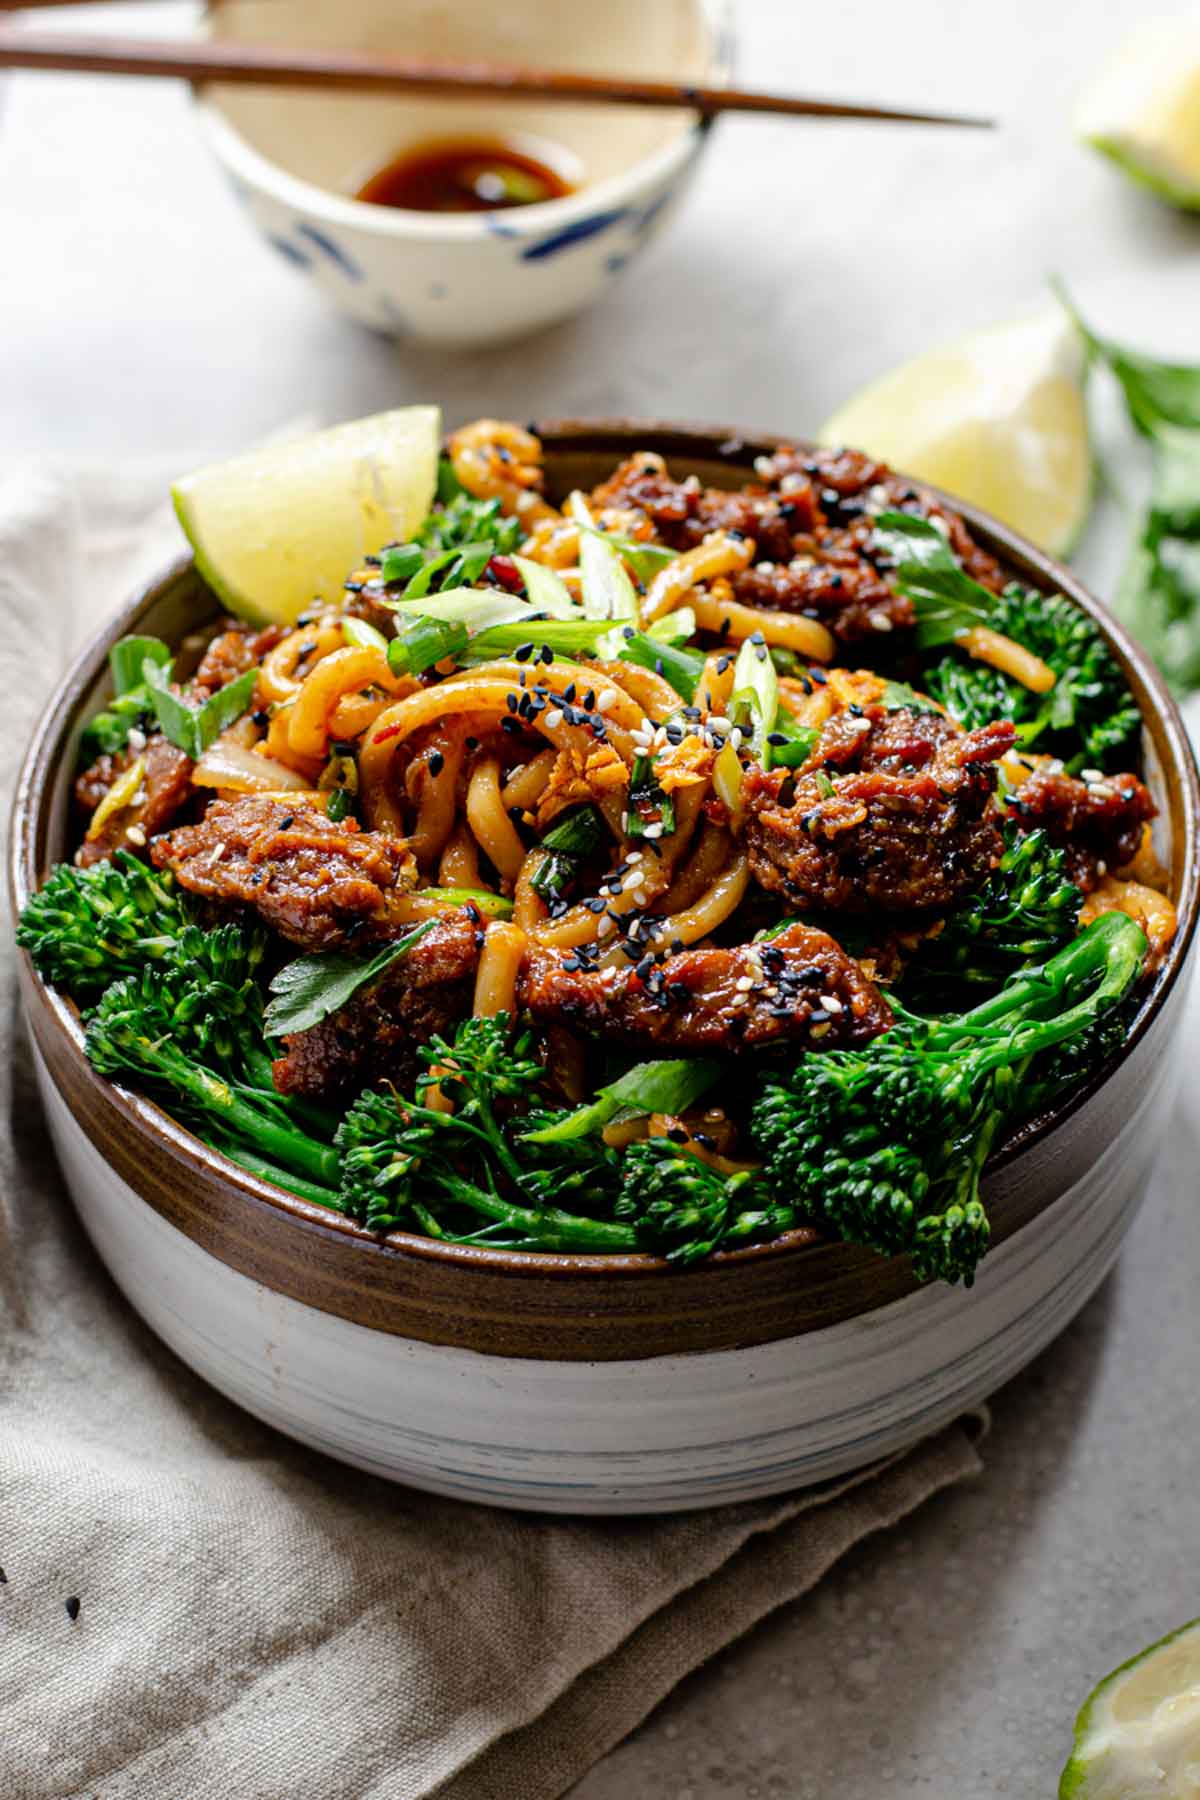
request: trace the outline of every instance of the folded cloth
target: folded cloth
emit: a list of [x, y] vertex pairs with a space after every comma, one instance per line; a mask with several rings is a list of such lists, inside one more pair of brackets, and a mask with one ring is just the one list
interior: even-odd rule
[[[12, 991], [10, 949], [0, 1057], [11, 1084], [0, 1137], [0, 1787], [5, 1800], [553, 1800], [638, 1723], [684, 1674], [781, 1603], [809, 1589], [847, 1548], [980, 1467], [972, 1431], [963, 1425], [880, 1467], [792, 1497], [663, 1519], [577, 1521], [508, 1514], [417, 1494], [347, 1470], [282, 1438], [211, 1393], [147, 1332], [107, 1279], [69, 1208], [43, 1128]], [[37, 708], [69, 651], [179, 547], [158, 469], [130, 471], [14, 470], [0, 478], [0, 686], [7, 699], [3, 787], [6, 796]]]

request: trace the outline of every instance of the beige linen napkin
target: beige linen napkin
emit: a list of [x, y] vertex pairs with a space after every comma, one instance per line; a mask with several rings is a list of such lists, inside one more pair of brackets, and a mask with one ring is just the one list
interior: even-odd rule
[[[280, 1437], [211, 1393], [147, 1332], [107, 1279], [69, 1208], [41, 1123], [6, 953], [3, 1064], [10, 1088], [0, 1141], [0, 1793], [4, 1800], [476, 1800], [553, 1800], [648, 1713], [684, 1674], [782, 1602], [807, 1590], [849, 1546], [980, 1467], [970, 1432], [958, 1427], [879, 1470], [782, 1500], [657, 1520], [576, 1521], [507, 1514], [429, 1497], [351, 1472]], [[69, 650], [136, 584], [178, 549], [157, 468], [128, 471], [12, 471], [0, 479], [0, 672], [7, 724], [3, 739], [5, 797], [35, 711]]]

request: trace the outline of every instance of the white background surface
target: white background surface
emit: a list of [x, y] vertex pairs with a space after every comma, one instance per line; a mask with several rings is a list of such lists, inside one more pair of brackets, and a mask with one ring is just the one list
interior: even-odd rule
[[[1004, 8], [941, 0], [742, 0], [740, 70], [747, 82], [998, 113], [1005, 128], [994, 135], [736, 122], [723, 125], [680, 219], [602, 309], [524, 345], [460, 357], [404, 350], [347, 325], [254, 237], [195, 133], [185, 92], [171, 84], [17, 77], [0, 94], [0, 454], [177, 455], [180, 464], [242, 446], [302, 411], [333, 419], [411, 400], [440, 400], [451, 423], [478, 413], [639, 413], [805, 432], [864, 380], [933, 341], [1044, 304], [1046, 273], [1059, 270], [1100, 323], [1200, 362], [1200, 219], [1177, 218], [1071, 143], [1066, 114], [1080, 75], [1143, 10], [1135, 0], [1011, 0]], [[1051, 1795], [1076, 1706], [1102, 1671], [1200, 1608], [1196, 1276], [1200, 1268], [1196, 1135], [1182, 1125], [1170, 1151], [1176, 1179], [1160, 1182], [1119, 1270], [1067, 1337], [999, 1398], [983, 1483], [933, 1503], [905, 1534], [863, 1548], [813, 1595], [718, 1660], [580, 1787], [580, 1800], [864, 1800]], [[1111, 581], [1122, 526], [1111, 508], [1080, 560], [1100, 588]], [[140, 26], [166, 20], [163, 5], [132, 13]]]

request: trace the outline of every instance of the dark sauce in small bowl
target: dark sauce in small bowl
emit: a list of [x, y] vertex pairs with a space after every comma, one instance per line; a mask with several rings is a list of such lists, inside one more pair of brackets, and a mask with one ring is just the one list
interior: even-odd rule
[[372, 175], [357, 192], [356, 198], [367, 203], [430, 213], [476, 213], [534, 204], [565, 197], [575, 189], [559, 170], [500, 139], [452, 139], [409, 149]]

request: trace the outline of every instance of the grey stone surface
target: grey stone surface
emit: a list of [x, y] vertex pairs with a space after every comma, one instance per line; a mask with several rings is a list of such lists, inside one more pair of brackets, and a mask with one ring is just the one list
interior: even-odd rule
[[[194, 131], [183, 92], [171, 87], [25, 76], [0, 93], [0, 427], [0, 453], [203, 454], [239, 447], [301, 411], [332, 418], [415, 399], [440, 399], [451, 421], [479, 412], [656, 414], [804, 431], [863, 381], [931, 342], [1044, 304], [1046, 273], [1057, 268], [1111, 327], [1195, 359], [1200, 225], [1161, 208], [1071, 143], [1066, 115], [1079, 76], [1142, 11], [1139, 0], [1013, 0], [1000, 14], [976, 0], [800, 6], [795, 0], [743, 0], [741, 71], [748, 81], [997, 112], [1006, 129], [993, 135], [731, 122], [722, 127], [680, 220], [603, 308], [516, 348], [456, 357], [410, 352], [359, 331], [334, 314], [253, 237]], [[1200, 1608], [1196, 1273], [1200, 1270], [1200, 1144], [1193, 1102], [1167, 1145], [1167, 1161], [1115, 1274], [1064, 1338], [996, 1399], [983, 1480], [931, 1504], [904, 1533], [863, 1546], [814, 1593], [714, 1662], [580, 1785], [577, 1800], [879, 1800], [886, 1796], [971, 1800], [1052, 1794], [1077, 1703], [1103, 1671]], [[1092, 530], [1081, 565], [1102, 586], [1111, 580], [1124, 528], [1113, 511]], [[126, 11], [126, 17], [166, 29], [163, 8]]]

